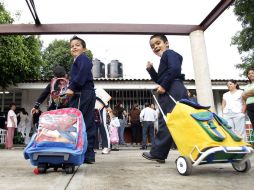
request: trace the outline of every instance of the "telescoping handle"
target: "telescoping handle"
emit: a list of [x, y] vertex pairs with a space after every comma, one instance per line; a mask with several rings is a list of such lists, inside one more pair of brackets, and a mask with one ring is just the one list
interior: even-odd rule
[[[157, 89], [154, 89], [151, 91], [154, 99], [159, 108], [160, 111], [163, 116], [164, 121], [166, 122], [167, 120], [166, 116], [161, 107], [155, 95]], [[171, 100], [176, 104], [177, 103], [175, 99], [167, 92], [166, 92]]]

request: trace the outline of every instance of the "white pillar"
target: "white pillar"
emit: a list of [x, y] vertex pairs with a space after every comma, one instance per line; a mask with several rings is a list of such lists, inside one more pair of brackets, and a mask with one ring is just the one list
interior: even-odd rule
[[190, 33], [190, 39], [193, 62], [193, 65], [195, 78], [195, 82], [198, 102], [202, 105], [207, 106], [211, 106], [212, 111], [215, 111], [213, 95], [209, 69], [207, 54], [205, 41], [204, 36], [204, 32], [201, 30], [197, 30]]

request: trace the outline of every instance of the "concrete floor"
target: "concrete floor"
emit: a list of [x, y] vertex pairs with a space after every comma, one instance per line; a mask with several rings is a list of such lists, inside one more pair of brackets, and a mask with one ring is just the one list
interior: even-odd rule
[[35, 167], [31, 165], [29, 161], [23, 158], [23, 149], [19, 148], [14, 150], [0, 150], [0, 190], [8, 190], [15, 189], [24, 190], [28, 189], [35, 190], [46, 190], [48, 189], [61, 190], [65, 189], [70, 190], [125, 190], [178, 190], [194, 190], [203, 189], [208, 190], [212, 189], [223, 190], [235, 189], [248, 190], [253, 188], [254, 184], [254, 159], [252, 156], [251, 160], [253, 167], [248, 173], [239, 173], [234, 170], [230, 164], [210, 164], [194, 167], [191, 176], [182, 176], [178, 174], [175, 164], [175, 159], [179, 156], [178, 152], [174, 150], [170, 152], [169, 156], [165, 164], [161, 164], [151, 161], [146, 160], [141, 156], [142, 152], [138, 147], [122, 147], [120, 151], [115, 151], [108, 155], [102, 155], [100, 150], [97, 151], [96, 158], [96, 164], [90, 165], [83, 165], [77, 168], [74, 174], [66, 174], [61, 170], [55, 172], [49, 169], [46, 174], [35, 175], [33, 171]]

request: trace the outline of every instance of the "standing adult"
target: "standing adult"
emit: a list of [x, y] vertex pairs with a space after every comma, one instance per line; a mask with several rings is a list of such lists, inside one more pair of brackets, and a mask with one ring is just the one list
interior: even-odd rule
[[149, 103], [145, 103], [145, 108], [143, 109], [142, 110], [140, 114], [140, 120], [142, 123], [142, 145], [141, 149], [147, 149], [147, 133], [149, 133], [150, 139], [153, 146], [154, 142], [154, 123], [157, 118], [157, 112], [153, 109], [149, 107]]
[[195, 103], [199, 103], [197, 101], [197, 98], [195, 94], [190, 92], [189, 90], [187, 91], [189, 100]]
[[[158, 72], [156, 72], [151, 62], [147, 62], [147, 70], [154, 82], [158, 84], [157, 90], [158, 96], [158, 101], [164, 113], [170, 113], [176, 104], [169, 98], [169, 94], [177, 101], [183, 98], [188, 98], [187, 91], [183, 83], [184, 78], [184, 74], [181, 73], [182, 59], [183, 59], [181, 55], [174, 51], [169, 49], [169, 44], [166, 36], [161, 34], [156, 34], [150, 37], [150, 46], [152, 50], [157, 56], [161, 57]], [[155, 137], [154, 143], [151, 148], [150, 152], [144, 152], [142, 155], [144, 158], [162, 163], [165, 163], [165, 159], [167, 158], [168, 154], [173, 142], [171, 135], [167, 127], [162, 115], [160, 115], [158, 121], [159, 119], [159, 124], [158, 131]]]
[[239, 86], [236, 81], [232, 79], [227, 82], [227, 86], [229, 91], [223, 94], [222, 107], [223, 116], [224, 118], [237, 134], [241, 135], [244, 140], [246, 140], [245, 121], [245, 102], [242, 98], [242, 96], [243, 90], [240, 90]]
[[110, 108], [103, 107], [101, 110], [97, 109], [95, 109], [95, 117], [96, 135], [97, 135], [96, 142], [98, 144], [97, 147], [99, 150], [99, 138], [98, 131], [99, 131], [101, 139], [102, 150], [102, 154], [109, 154], [110, 152], [110, 146], [109, 131], [106, 122], [106, 117], [107, 111], [106, 109], [110, 110]]
[[14, 136], [15, 128], [17, 128], [17, 116], [15, 112], [16, 108], [16, 104], [15, 103], [11, 103], [10, 106], [10, 110], [8, 111], [7, 120], [7, 132], [6, 145], [6, 149], [13, 149], [13, 140]]
[[127, 114], [123, 106], [123, 104], [120, 100], [115, 107], [114, 109], [117, 113], [117, 116], [120, 123], [120, 127], [118, 129], [119, 139], [119, 143], [120, 145], [124, 145], [126, 144], [125, 141], [124, 137], [125, 123], [124, 119], [127, 115]]
[[18, 131], [21, 132], [22, 136], [25, 137], [25, 133], [28, 121], [29, 117], [28, 119], [28, 114], [24, 108], [21, 108], [19, 115], [20, 117], [20, 121], [18, 125]]
[[153, 110], [155, 110], [157, 115], [156, 119], [154, 123], [154, 134], [156, 134], [158, 130], [158, 117], [160, 113], [159, 109], [154, 106], [156, 105], [152, 103], [150, 106]]
[[94, 110], [96, 97], [95, 93], [94, 86], [92, 71], [92, 60], [88, 58], [85, 53], [86, 49], [86, 44], [84, 40], [76, 36], [70, 39], [70, 45], [71, 53], [74, 58], [74, 61], [71, 68], [70, 75], [70, 83], [68, 88], [66, 92], [67, 95], [72, 97], [69, 104], [70, 107], [78, 108], [82, 112], [86, 128], [88, 144], [87, 150], [85, 154], [85, 158], [84, 163], [92, 164], [95, 163], [95, 155], [94, 148], [96, 133], [96, 128], [94, 122], [95, 122], [94, 117]]
[[249, 80], [249, 83], [246, 87], [245, 85], [244, 91], [242, 95], [243, 100], [246, 102], [246, 108], [247, 114], [251, 122], [253, 128], [254, 124], [254, 68], [250, 68], [247, 73], [247, 76]]
[[139, 116], [141, 111], [140, 110], [138, 104], [134, 104], [132, 107], [132, 108], [129, 114], [129, 120], [131, 124], [131, 144], [136, 143], [136, 146], [139, 142], [140, 144], [141, 134], [141, 127], [140, 120]]

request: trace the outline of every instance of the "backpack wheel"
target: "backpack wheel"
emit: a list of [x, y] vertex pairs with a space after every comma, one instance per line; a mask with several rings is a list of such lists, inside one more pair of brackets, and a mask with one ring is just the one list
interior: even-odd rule
[[64, 169], [67, 175], [68, 174], [73, 174], [75, 169], [75, 166], [71, 165], [66, 165], [64, 168]]
[[181, 156], [177, 158], [176, 162], [176, 166], [178, 171], [180, 175], [187, 176], [191, 174], [192, 170], [192, 160], [191, 162], [190, 158], [183, 156]]
[[45, 164], [38, 164], [37, 169], [38, 169], [38, 173], [41, 174], [46, 173], [47, 167], [47, 165]]
[[246, 161], [241, 164], [240, 164], [237, 162], [232, 163], [232, 167], [238, 172], [246, 172], [250, 170], [251, 168], [251, 163], [249, 159], [246, 160]]

